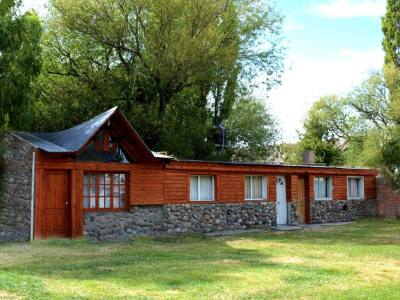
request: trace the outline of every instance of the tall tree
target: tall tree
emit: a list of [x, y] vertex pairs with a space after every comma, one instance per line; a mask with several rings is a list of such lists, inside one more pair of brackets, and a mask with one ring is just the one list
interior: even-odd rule
[[308, 113], [307, 117], [304, 123], [304, 131], [299, 144], [300, 150], [296, 152], [299, 156], [303, 150], [315, 150], [317, 162], [332, 164], [376, 164], [379, 159], [376, 153], [381, 145], [372, 142], [383, 136], [394, 124], [390, 109], [390, 105], [388, 87], [381, 72], [373, 72], [366, 80], [347, 95], [342, 97], [335, 96], [323, 97], [315, 103]]
[[0, 107], [0, 129], [10, 126], [18, 128], [24, 127], [24, 121], [21, 116], [27, 108], [31, 102], [31, 82], [39, 75], [41, 64], [41, 55], [40, 40], [42, 29], [40, 21], [37, 15], [31, 11], [21, 15], [17, 12], [21, 1], [4, 0], [0, 2]]
[[400, 23], [400, 2], [397, 0], [388, 0], [387, 3], [385, 16], [382, 19], [382, 30], [384, 34], [383, 46], [385, 53], [385, 64], [394, 63], [398, 67], [400, 67], [400, 29], [399, 31]]
[[279, 131], [275, 120], [263, 102], [248, 96], [242, 96], [235, 104], [226, 122], [227, 138], [230, 147], [226, 149], [227, 154], [234, 160], [239, 161], [268, 161], [276, 158], [278, 151], [277, 143], [279, 138]]
[[[161, 1], [139, 0], [52, 0], [51, 12], [44, 43], [45, 57], [44, 71], [36, 87], [37, 103], [35, 130], [53, 130], [67, 127], [114, 105], [119, 105], [145, 138], [151, 148], [169, 150], [166, 140], [172, 140], [170, 126], [175, 126], [168, 114], [176, 115], [178, 106], [185, 112], [195, 107], [193, 120], [197, 118], [199, 123], [205, 125], [212, 123], [207, 120], [211, 112], [215, 122], [227, 119], [236, 98], [238, 84], [254, 77], [256, 71], [265, 73], [265, 86], [269, 87], [278, 82], [282, 69], [282, 50], [279, 43], [282, 18], [263, 0], [210, 0], [198, 1], [176, 0]], [[178, 136], [182, 131], [174, 131], [174, 135]], [[198, 135], [197, 139], [206, 137]]]

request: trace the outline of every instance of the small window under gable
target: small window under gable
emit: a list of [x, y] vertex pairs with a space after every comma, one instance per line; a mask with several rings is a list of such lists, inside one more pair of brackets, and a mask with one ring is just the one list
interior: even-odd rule
[[77, 160], [86, 161], [112, 162], [123, 163], [127, 163], [134, 162], [128, 156], [126, 152], [123, 148], [121, 144], [121, 139], [114, 137], [110, 129], [103, 129], [99, 131], [99, 132], [86, 147], [77, 157]]

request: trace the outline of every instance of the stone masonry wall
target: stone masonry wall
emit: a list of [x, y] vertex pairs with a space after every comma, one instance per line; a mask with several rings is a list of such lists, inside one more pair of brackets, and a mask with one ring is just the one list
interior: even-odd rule
[[173, 204], [153, 206], [132, 206], [130, 212], [95, 212], [85, 213], [84, 218], [84, 236], [91, 240], [122, 240], [129, 239], [137, 235], [149, 235], [165, 233], [173, 234], [177, 233], [194, 232], [209, 232], [221, 230], [246, 229], [247, 228], [262, 227], [266, 228], [275, 225], [276, 215], [276, 208], [274, 202], [263, 202], [253, 203], [214, 204]]
[[288, 206], [287, 210], [288, 216], [288, 225], [295, 225], [299, 223], [297, 212], [297, 203], [295, 202], [288, 202], [287, 206]]
[[0, 199], [0, 242], [21, 241], [26, 241], [30, 239], [31, 197], [32, 152], [35, 148], [12, 134], [8, 133], [4, 137], [5, 155], [4, 156], [5, 163], [4, 184], [4, 192]]
[[347, 222], [356, 220], [361, 217], [368, 216], [374, 216], [374, 201], [370, 200], [314, 200], [310, 202], [311, 217], [312, 223], [322, 223], [343, 222]]

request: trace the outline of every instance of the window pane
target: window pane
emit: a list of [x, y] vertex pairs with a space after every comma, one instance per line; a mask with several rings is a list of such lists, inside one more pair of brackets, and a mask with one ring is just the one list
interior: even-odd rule
[[104, 208], [104, 198], [103, 197], [99, 197], [99, 208]]
[[199, 200], [212, 200], [214, 199], [213, 194], [214, 194], [213, 187], [213, 177], [211, 176], [200, 176], [200, 185]]
[[109, 186], [105, 186], [105, 195], [107, 196], [111, 196], [111, 187]]
[[96, 208], [96, 198], [95, 197], [91, 197], [90, 200], [90, 208]]
[[98, 179], [99, 177], [99, 184], [104, 184], [104, 180], [105, 178], [104, 174], [99, 174]]
[[105, 182], [106, 184], [110, 184], [111, 180], [111, 174], [107, 173], [105, 175]]
[[260, 176], [252, 176], [252, 199], [261, 199], [262, 197], [262, 177]]
[[314, 182], [314, 187], [315, 191], [314, 192], [315, 198], [320, 199], [328, 199], [332, 198], [332, 181], [331, 177], [315, 177]]
[[105, 194], [105, 190], [104, 185], [99, 185], [99, 196], [104, 196]]
[[251, 176], [246, 176], [245, 179], [245, 198], [247, 199], [251, 199]]
[[84, 185], [84, 196], [88, 196], [89, 194], [89, 187], [86, 185]]
[[314, 178], [314, 196], [315, 198], [319, 198], [318, 185], [318, 178], [316, 178], [318, 177]]
[[119, 175], [120, 177], [120, 183], [123, 184], [125, 183], [125, 174], [121, 174]]
[[84, 197], [84, 208], [89, 208], [89, 201], [88, 197]]
[[91, 196], [96, 195], [96, 189], [95, 185], [91, 185], [90, 188], [90, 195], [93, 195]]
[[117, 196], [119, 196], [119, 186], [117, 185], [116, 187], [115, 184], [113, 188], [114, 196], [114, 197]]
[[[92, 173], [84, 174], [84, 182], [87, 183], [83, 185], [83, 207], [86, 209], [90, 208], [93, 209], [101, 209], [120, 208], [124, 207], [127, 202], [126, 196], [127, 190], [126, 192], [125, 182], [127, 178], [125, 174], [99, 173], [98, 174]], [[113, 194], [113, 197], [110, 196]]]
[[190, 179], [190, 200], [198, 200], [198, 176], [191, 176]]
[[359, 178], [349, 178], [349, 196], [352, 197], [361, 197], [361, 183]]
[[119, 208], [119, 198], [118, 197], [114, 197], [114, 201], [113, 202], [114, 208]]

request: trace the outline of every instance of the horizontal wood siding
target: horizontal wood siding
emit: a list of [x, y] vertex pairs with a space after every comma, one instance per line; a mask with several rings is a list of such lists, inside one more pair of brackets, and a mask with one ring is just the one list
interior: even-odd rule
[[131, 187], [130, 196], [130, 205], [145, 204], [164, 204], [164, 172], [162, 169], [150, 168], [137, 167], [132, 169], [130, 176], [130, 189]]
[[244, 175], [242, 174], [223, 173], [219, 175], [219, 202], [225, 202], [229, 203], [238, 202], [244, 202]]
[[169, 171], [165, 171], [164, 176], [164, 203], [189, 203], [189, 174], [186, 172]]
[[269, 201], [275, 202], [276, 200], [276, 176], [270, 175], [268, 175], [268, 187], [267, 185], [268, 190], [268, 194], [267, 196]]
[[333, 199], [338, 200], [346, 200], [347, 198], [347, 176], [333, 176]]
[[365, 176], [364, 179], [365, 197], [367, 199], [377, 199], [377, 188], [376, 177], [374, 176]]
[[313, 200], [314, 200], [315, 197], [314, 192], [314, 177], [316, 176], [311, 175], [309, 176], [308, 185], [308, 194], [306, 195], [308, 199]]

